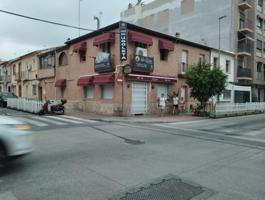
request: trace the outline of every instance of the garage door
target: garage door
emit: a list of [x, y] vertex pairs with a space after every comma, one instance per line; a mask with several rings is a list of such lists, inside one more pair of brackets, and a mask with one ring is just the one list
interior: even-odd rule
[[147, 111], [147, 84], [145, 83], [139, 83], [136, 82], [132, 83], [132, 99], [131, 110], [132, 114], [145, 114]]

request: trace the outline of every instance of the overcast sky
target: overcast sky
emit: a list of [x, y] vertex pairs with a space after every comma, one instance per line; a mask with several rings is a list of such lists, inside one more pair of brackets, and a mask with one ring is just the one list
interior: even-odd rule
[[[74, 29], [57, 26], [14, 16], [3, 13], [0, 12], [0, 59], [4, 60], [8, 60], [38, 49], [46, 48], [63, 45], [67, 38], [73, 38], [78, 37], [78, 30]], [[4, 10], [17, 13], [24, 15], [76, 26], [78, 25], [78, 0], [0, 0], [0, 10]], [[101, 22], [101, 27], [114, 23], [120, 20], [120, 11], [126, 9], [129, 2], [134, 3], [138, 0], [81, 0], [81, 27], [92, 29], [96, 29], [96, 22], [93, 18], [94, 15], [98, 15], [102, 11]], [[81, 35], [89, 32], [81, 31]], [[153, 0], [147, 0], [144, 2], [149, 2]]]

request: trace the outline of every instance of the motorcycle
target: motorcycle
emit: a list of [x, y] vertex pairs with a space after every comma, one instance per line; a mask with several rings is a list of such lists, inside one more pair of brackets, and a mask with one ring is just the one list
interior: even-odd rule
[[40, 109], [39, 115], [47, 114], [49, 113], [54, 114], [63, 115], [65, 111], [64, 104], [68, 103], [66, 99], [62, 99], [61, 98], [60, 103], [54, 101], [48, 100], [44, 103], [41, 110]]

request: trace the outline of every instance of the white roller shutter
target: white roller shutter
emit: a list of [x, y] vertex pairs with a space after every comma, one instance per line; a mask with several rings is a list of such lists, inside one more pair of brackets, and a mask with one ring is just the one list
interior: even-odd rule
[[132, 95], [131, 112], [133, 114], [145, 114], [147, 111], [147, 84], [145, 83], [139, 83], [136, 82], [132, 83]]

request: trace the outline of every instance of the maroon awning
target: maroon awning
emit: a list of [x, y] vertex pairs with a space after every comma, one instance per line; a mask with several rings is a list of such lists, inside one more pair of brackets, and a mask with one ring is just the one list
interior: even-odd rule
[[77, 52], [76, 53], [81, 51], [85, 51], [86, 49], [86, 42], [80, 42], [76, 44], [75, 44], [73, 48], [73, 52]]
[[168, 84], [172, 84], [177, 82], [177, 78], [169, 76], [164, 76], [148, 75], [133, 74], [129, 74], [127, 77], [127, 81], [135, 81], [146, 82], [161, 83]]
[[66, 87], [66, 79], [58, 79], [57, 81], [56, 79], [55, 86], [56, 87]]
[[148, 45], [153, 45], [152, 37], [139, 33], [135, 32], [129, 32], [128, 35], [128, 40], [131, 42], [137, 42], [142, 43]]
[[174, 43], [170, 41], [163, 40], [159, 40], [159, 48], [162, 49], [170, 51], [174, 51]]
[[93, 83], [94, 76], [82, 76], [84, 77], [80, 77], [77, 82], [77, 85], [80, 86], [86, 86], [94, 84]]
[[93, 83], [96, 84], [113, 84], [114, 82], [114, 77], [111, 73], [111, 75], [99, 75], [94, 77], [94, 79]]
[[94, 46], [98, 46], [98, 45], [110, 42], [114, 42], [115, 40], [115, 34], [111, 32], [107, 33], [106, 33], [98, 36], [94, 38], [93, 43]]

